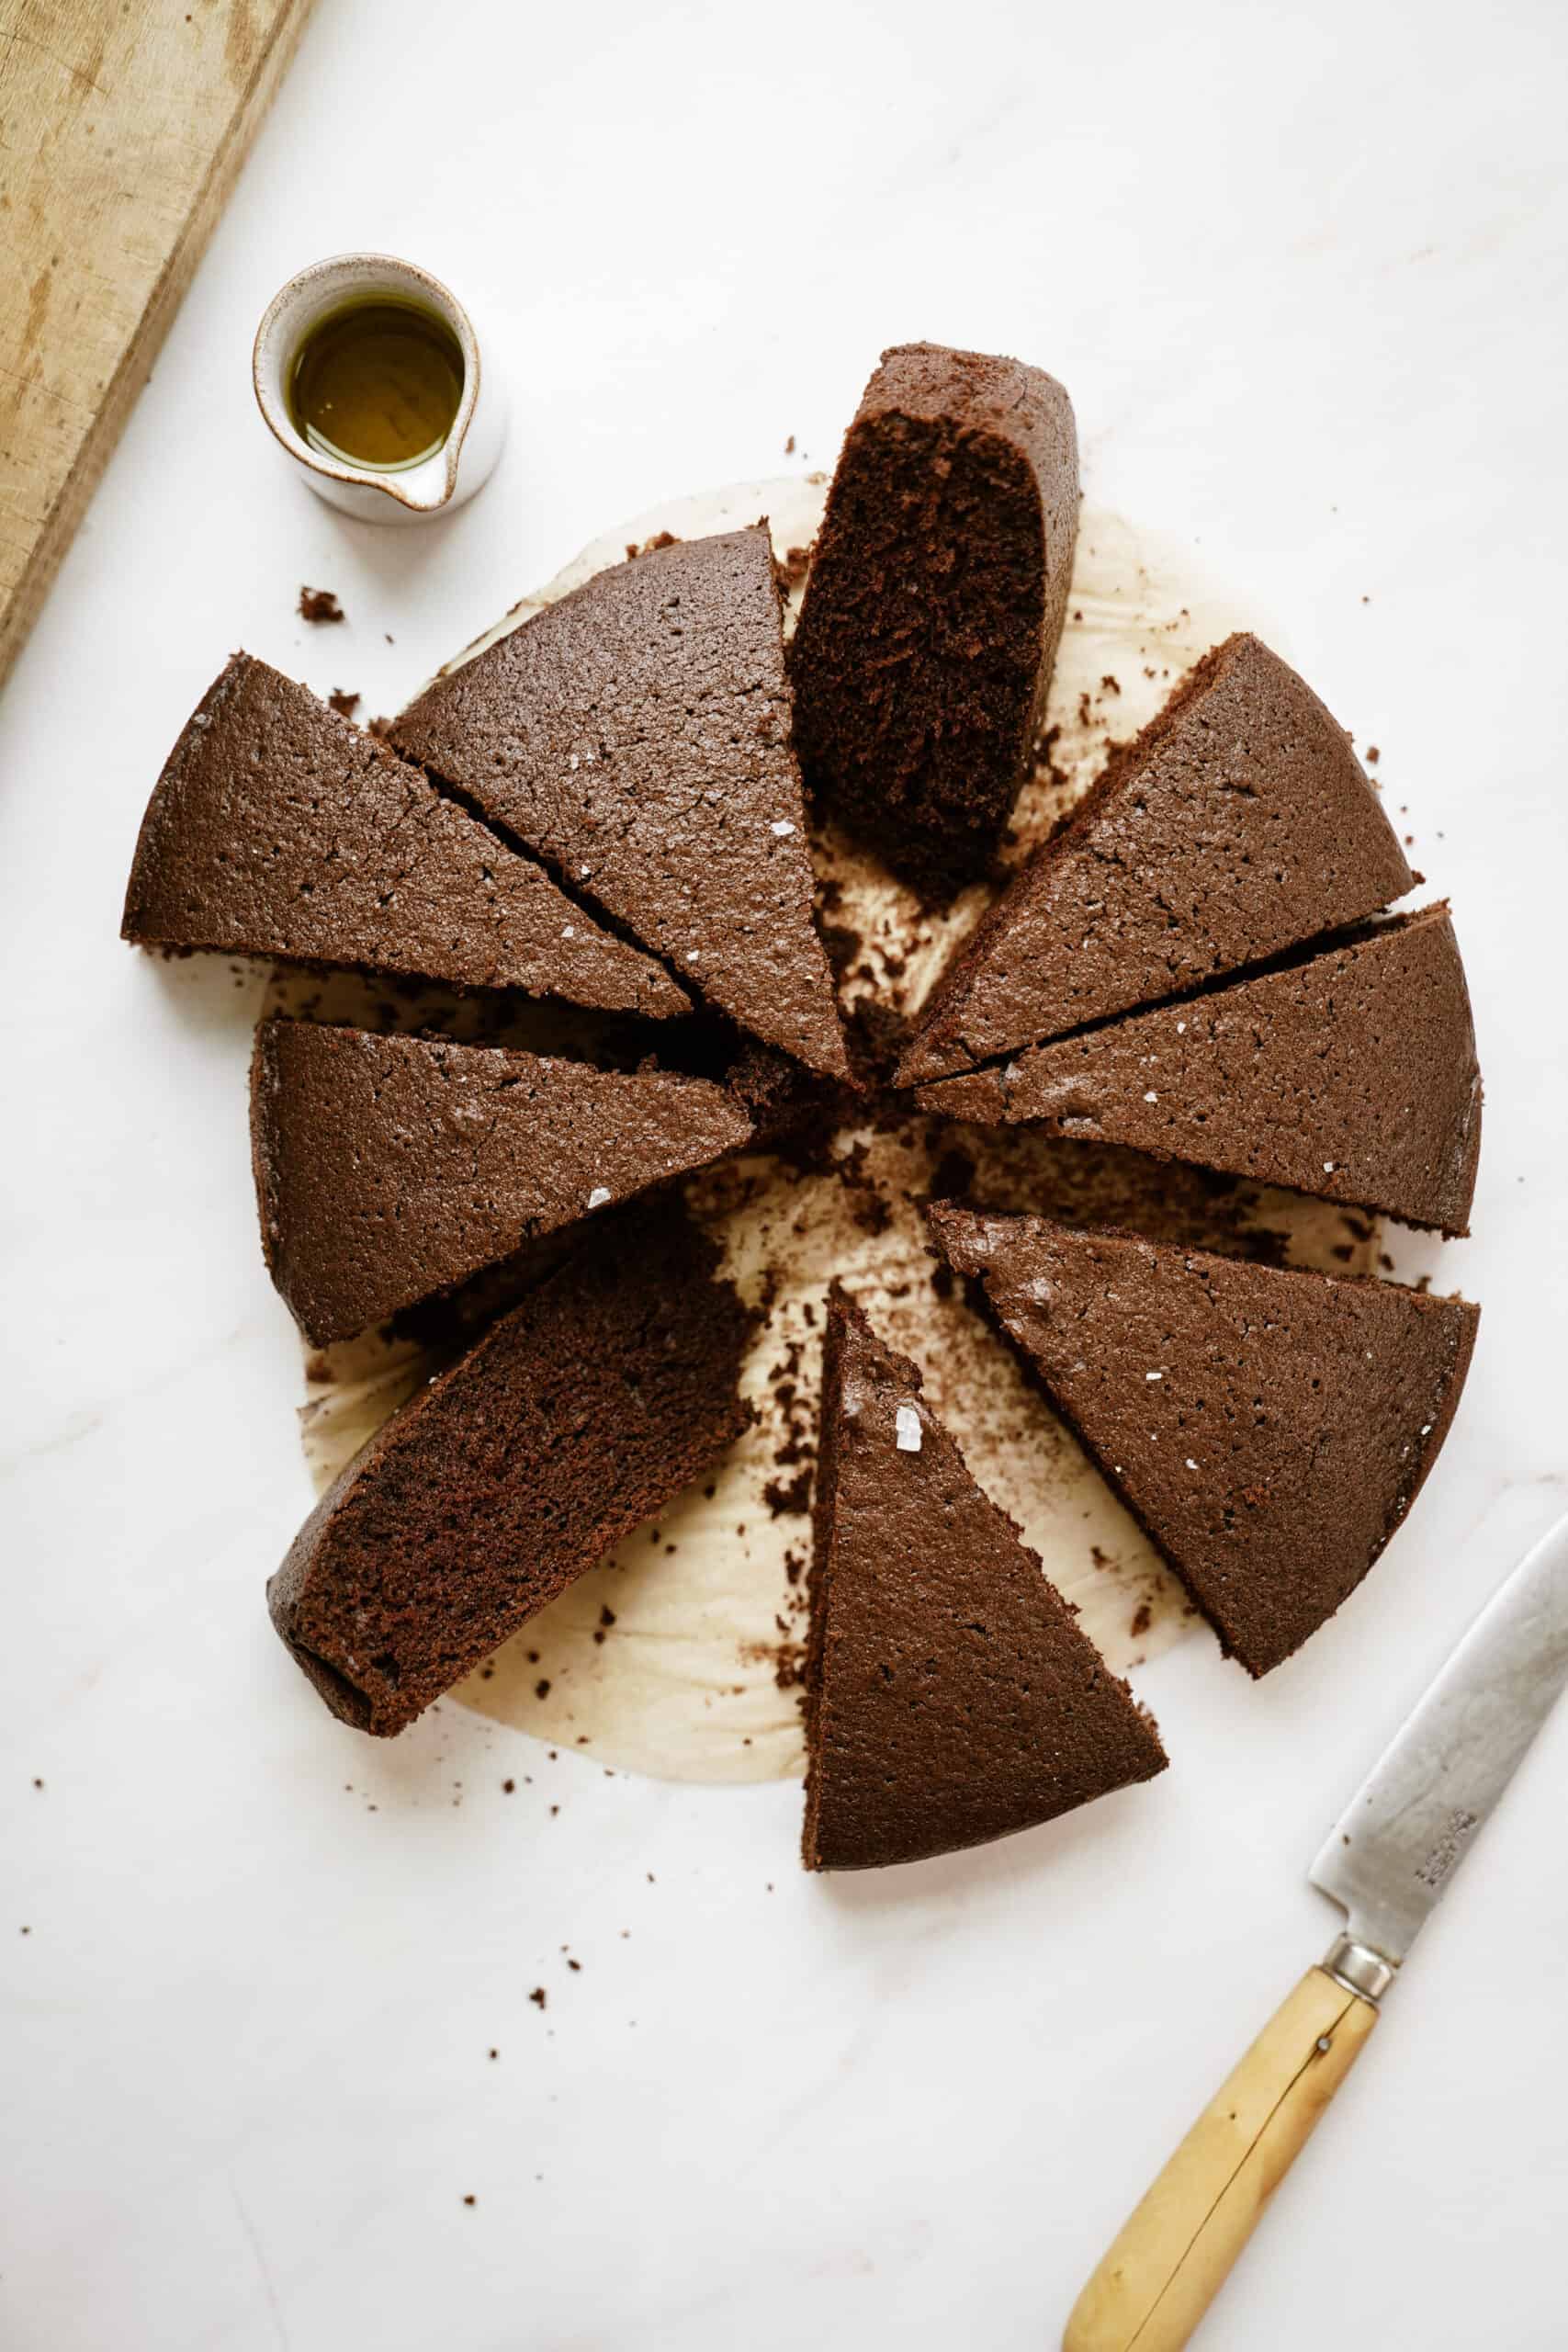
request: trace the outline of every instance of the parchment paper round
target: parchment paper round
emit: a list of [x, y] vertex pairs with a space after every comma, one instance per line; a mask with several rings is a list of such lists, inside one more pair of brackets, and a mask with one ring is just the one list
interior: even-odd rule
[[[762, 1156], [695, 1180], [686, 1192], [748, 1298], [767, 1310], [744, 1377], [759, 1421], [710, 1474], [537, 1617], [453, 1694], [459, 1702], [557, 1746], [581, 1747], [617, 1768], [689, 1781], [747, 1781], [799, 1775], [805, 1762], [795, 1680], [802, 1643], [823, 1297], [834, 1275], [844, 1281], [886, 1339], [921, 1364], [931, 1402], [953, 1429], [976, 1477], [1014, 1516], [1114, 1668], [1132, 1669], [1197, 1623], [1145, 1539], [988, 1329], [934, 1279], [919, 1205], [933, 1188], [953, 1189], [954, 1150], [967, 1154], [975, 1193], [988, 1205], [1137, 1218], [1149, 1230], [1235, 1248], [1260, 1229], [1288, 1236], [1289, 1261], [1346, 1272], [1371, 1269], [1378, 1238], [1366, 1222], [1291, 1195], [1224, 1185], [1115, 1151], [911, 1120], [902, 1130], [842, 1135], [833, 1168], [805, 1172]], [[1069, 614], [1053, 684], [1045, 758], [1019, 801], [1013, 856], [1021, 856], [1093, 777], [1109, 746], [1144, 725], [1192, 660], [1235, 627], [1254, 627], [1279, 646], [1279, 629], [1205, 581], [1187, 550], [1087, 503], [1082, 512]], [[982, 905], [976, 890], [938, 921], [840, 838], [816, 839], [825, 920], [858, 940], [842, 985], [845, 1003], [869, 991], [910, 1010]], [[671, 502], [595, 540], [547, 587], [514, 608], [470, 653], [662, 532], [697, 537], [768, 517], [777, 555], [795, 577], [791, 618], [827, 483], [816, 474], [746, 483]], [[319, 1491], [430, 1371], [417, 1348], [370, 1336], [308, 1357], [303, 1444]], [[309, 1010], [381, 1022], [410, 1017], [358, 980], [309, 983]], [[472, 1001], [443, 1004], [440, 1017], [459, 1035], [476, 1033]], [[304, 982], [277, 974], [272, 1001], [300, 1008]], [[561, 1016], [538, 1009], [531, 1042], [546, 1042]]]

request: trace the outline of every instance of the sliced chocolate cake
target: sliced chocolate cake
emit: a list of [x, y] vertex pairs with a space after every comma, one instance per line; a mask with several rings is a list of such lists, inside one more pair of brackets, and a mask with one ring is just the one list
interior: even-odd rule
[[1069, 819], [1028, 861], [955, 958], [932, 996], [896, 1074], [900, 1085], [930, 1080], [1131, 1008], [1179, 993], [1377, 912], [1415, 885], [1396, 836], [1343, 730], [1302, 679], [1253, 635], [1235, 635], [1204, 656], [1143, 733], [1117, 752]]
[[1066, 1136], [1117, 1144], [1342, 1202], [1456, 1236], [1467, 1232], [1480, 1145], [1482, 1091], [1466, 979], [1445, 905], [1389, 920], [1254, 977], [1030, 1049], [1005, 1066], [943, 1080], [916, 1091], [921, 1108], [984, 1125], [1037, 1122]]
[[718, 1251], [672, 1203], [637, 1210], [570, 1260], [494, 1326], [472, 1351], [400, 1409], [376, 1433], [310, 1515], [267, 1591], [276, 1628], [333, 1713], [357, 1728], [383, 1736], [398, 1732], [710, 1464], [750, 1419], [738, 1388], [750, 1321], [733, 1285], [718, 1272]]
[[213, 951], [419, 978], [466, 989], [514, 989], [608, 1010], [663, 1017], [691, 1011], [690, 1000], [661, 966], [605, 931], [551, 882], [545, 870], [434, 789], [423, 773], [265, 662], [238, 653], [209, 690], [168, 759], [143, 820], [125, 903], [121, 935], [139, 945]]
[[626, 1074], [558, 1057], [270, 1018], [259, 1027], [252, 1074], [253, 1153], [264, 1251], [274, 1282], [314, 1345], [346, 1337], [461, 1281], [536, 1238], [707, 1163], [751, 1140], [753, 1120], [726, 1087], [654, 1069]]
[[1077, 451], [1072, 407], [1063, 386], [1038, 368], [1012, 360], [917, 343], [886, 351], [850, 426], [828, 500], [791, 652], [797, 742], [810, 789], [897, 873], [931, 895], [948, 896], [987, 868], [1030, 763], [1065, 617], [1077, 522]]
[[916, 1365], [881, 1345], [858, 1310], [836, 1288], [829, 1307], [815, 1521], [807, 1687], [808, 1759], [803, 1857], [808, 1869], [844, 1869], [908, 1861], [968, 1847], [1046, 1821], [1110, 1791], [1156, 1775], [1167, 1763], [1156, 1727], [1077, 1624], [1013, 1523], [975, 1484], [953, 1441], [922, 1399]]
[[1354, 1591], [1405, 1516], [1443, 1442], [1468, 1371], [1479, 1310], [1374, 1280], [1286, 1271], [1117, 1235], [1062, 1227], [1042, 1218], [987, 1216], [943, 1205], [930, 1212], [937, 1244], [952, 1267], [983, 1283], [987, 1308], [1021, 1351], [1058, 1410], [1218, 1632], [1224, 1648], [1258, 1677], [1292, 1654]]
[[780, 600], [767, 530], [762, 526], [664, 547], [601, 573], [436, 679], [394, 725], [397, 746], [457, 788], [667, 962], [675, 973], [742, 1027], [829, 1077], [847, 1075], [830, 973], [813, 920], [813, 877], [784, 663]]

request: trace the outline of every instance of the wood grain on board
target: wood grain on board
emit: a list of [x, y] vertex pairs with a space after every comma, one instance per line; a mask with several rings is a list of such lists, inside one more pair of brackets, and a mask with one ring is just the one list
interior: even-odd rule
[[0, 0], [0, 682], [10, 669], [141, 386], [309, 13], [307, 0]]

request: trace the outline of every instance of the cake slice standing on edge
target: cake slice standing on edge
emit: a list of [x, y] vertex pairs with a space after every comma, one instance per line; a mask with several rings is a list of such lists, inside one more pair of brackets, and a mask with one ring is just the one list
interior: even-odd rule
[[467, 989], [515, 989], [608, 1011], [667, 1017], [690, 1012], [690, 1000], [660, 965], [600, 927], [540, 867], [435, 789], [423, 772], [266, 663], [238, 652], [209, 690], [172, 752], [144, 814], [125, 902], [121, 936], [140, 945], [219, 952], [410, 977]]
[[1445, 905], [1392, 918], [1303, 959], [1028, 1050], [1009, 1065], [937, 1081], [916, 1091], [921, 1109], [986, 1125], [1035, 1121], [1066, 1136], [1119, 1145], [1321, 1196], [1456, 1236], [1467, 1232], [1480, 1148], [1482, 1090], [1466, 978]]
[[975, 1484], [953, 1441], [922, 1399], [917, 1366], [884, 1346], [837, 1285], [829, 1303], [811, 1576], [806, 1712], [808, 1758], [802, 1859], [810, 1870], [868, 1867], [932, 1857], [1040, 1824], [1112, 1790], [1156, 1775], [1167, 1762], [1155, 1725], [1080, 1629], [1012, 1521]]
[[1342, 729], [1298, 675], [1252, 635], [1235, 635], [1203, 657], [1138, 738], [1118, 751], [1063, 826], [1036, 850], [955, 956], [930, 1000], [895, 1075], [899, 1085], [926, 1081], [1193, 987], [1370, 916], [1405, 894], [1416, 883], [1394, 832]]
[[394, 723], [397, 747], [452, 786], [550, 865], [568, 887], [601, 907], [737, 1024], [832, 1079], [848, 1076], [830, 971], [813, 918], [814, 880], [784, 662], [780, 597], [766, 526], [668, 546], [602, 572], [437, 678]]
[[275, 1626], [333, 1713], [358, 1730], [394, 1735], [714, 1462], [750, 1419], [738, 1388], [751, 1321], [730, 1281], [720, 1276], [718, 1250], [675, 1204], [640, 1209], [570, 1260], [375, 1434], [311, 1512], [266, 1591]]
[[272, 1018], [260, 1023], [252, 1069], [252, 1143], [263, 1250], [274, 1282], [313, 1345], [345, 1338], [458, 1283], [539, 1238], [745, 1146], [754, 1136], [751, 1116], [727, 1089], [700, 1079], [654, 1070], [622, 1073], [560, 1057]]
[[989, 1216], [942, 1205], [928, 1213], [938, 1247], [954, 1271], [983, 1283], [987, 1308], [1041, 1380], [1053, 1403], [1218, 1633], [1224, 1649], [1258, 1677], [1278, 1665], [1330, 1618], [1361, 1581], [1407, 1513], [1444, 1441], [1469, 1368], [1479, 1309], [1375, 1280], [1280, 1270], [1120, 1235], [1061, 1227], [1043, 1218]]
[[1042, 370], [1015, 360], [915, 343], [886, 351], [850, 426], [830, 490], [790, 655], [797, 742], [810, 790], [905, 878], [932, 896], [948, 896], [987, 870], [1030, 764], [1065, 618], [1078, 517], [1077, 449], [1072, 406], [1064, 387]]

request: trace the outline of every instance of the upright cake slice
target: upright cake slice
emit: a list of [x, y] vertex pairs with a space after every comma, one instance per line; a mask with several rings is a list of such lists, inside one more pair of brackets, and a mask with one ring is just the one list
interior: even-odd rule
[[717, 1273], [718, 1252], [677, 1206], [646, 1208], [571, 1259], [378, 1431], [310, 1515], [267, 1591], [276, 1630], [334, 1714], [362, 1730], [387, 1736], [400, 1729], [705, 1468], [749, 1421], [738, 1387], [750, 1321], [732, 1284]]
[[1354, 1591], [1406, 1514], [1444, 1441], [1468, 1371], [1479, 1310], [1381, 1282], [1282, 1271], [1114, 1234], [1068, 1229], [1037, 1217], [998, 1216], [938, 1206], [930, 1216], [939, 1248], [954, 1270], [983, 1282], [989, 1308], [1042, 1380], [1056, 1408], [1217, 1630], [1224, 1648], [1258, 1677], [1293, 1653]]
[[1157, 1730], [1078, 1627], [1011, 1521], [973, 1482], [955, 1443], [921, 1398], [918, 1368], [877, 1341], [863, 1317], [836, 1288], [829, 1307], [817, 1495], [807, 1693], [808, 1761], [803, 1859], [812, 1870], [865, 1867], [925, 1858], [1027, 1828], [1165, 1768]]
[[310, 1340], [318, 1345], [348, 1336], [494, 1263], [531, 1240], [709, 1162], [751, 1139], [752, 1120], [728, 1090], [701, 1080], [649, 1069], [627, 1075], [558, 1057], [270, 1018], [259, 1027], [252, 1076], [253, 1152], [264, 1250], [274, 1281]]
[[916, 1099], [923, 1108], [985, 1125], [1037, 1121], [1061, 1135], [1121, 1145], [1341, 1201], [1455, 1235], [1466, 1232], [1479, 1154], [1482, 1092], [1467, 986], [1446, 907], [1441, 905], [1354, 933], [1315, 956], [1024, 1052], [1014, 1063], [921, 1086]]
[[791, 652], [797, 744], [811, 788], [900, 874], [927, 891], [946, 896], [986, 869], [1010, 813], [1038, 733], [1066, 611], [1077, 522], [1077, 452], [1072, 406], [1062, 385], [1038, 368], [1008, 359], [917, 343], [886, 351], [851, 424], [834, 477]]
[[601, 573], [433, 682], [395, 724], [398, 746], [466, 795], [611, 914], [740, 1026], [824, 1074], [848, 1075], [829, 966], [813, 922], [813, 877], [784, 663], [780, 600], [766, 526], [670, 546]]
[[1209, 652], [1136, 740], [1119, 751], [1065, 825], [1033, 854], [958, 954], [932, 997], [896, 1075], [900, 1085], [931, 1080], [1131, 1008], [1175, 994], [1371, 915], [1410, 890], [1415, 882], [1393, 830], [1342, 729], [1302, 679], [1253, 636], [1238, 634]]
[[601, 928], [531, 861], [434, 788], [424, 774], [265, 663], [239, 652], [211, 686], [170, 754], [143, 819], [126, 899], [121, 935], [139, 945], [207, 950], [408, 976], [468, 988], [511, 988], [614, 1011], [664, 1017], [690, 1011], [690, 1001], [661, 967]]

